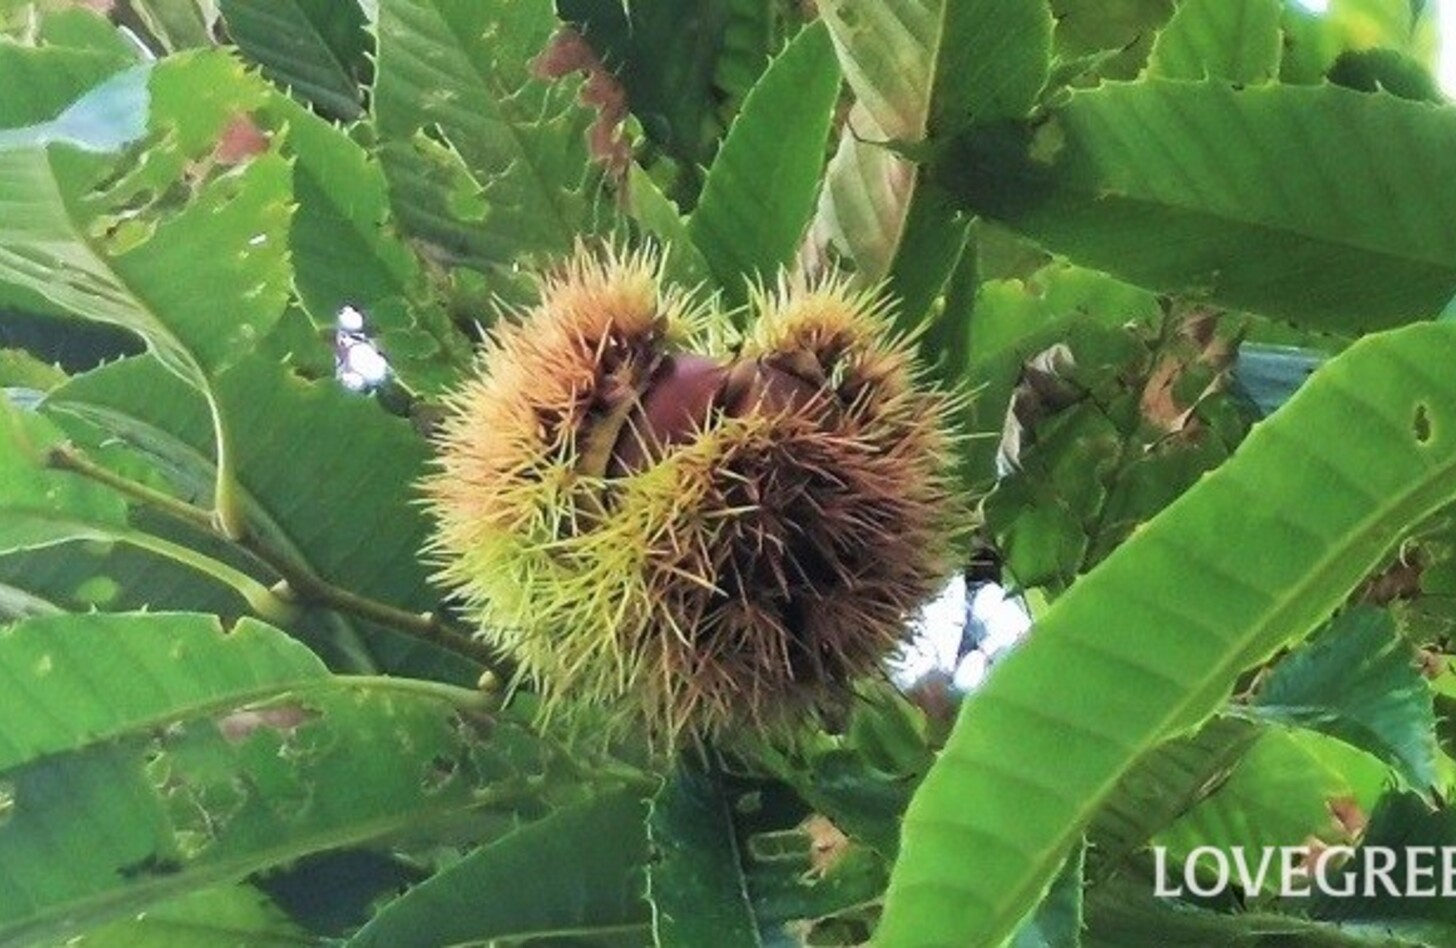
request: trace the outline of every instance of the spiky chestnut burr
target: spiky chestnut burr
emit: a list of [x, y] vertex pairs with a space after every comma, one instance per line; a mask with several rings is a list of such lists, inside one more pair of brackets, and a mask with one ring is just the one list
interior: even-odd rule
[[520, 319], [502, 319], [482, 349], [477, 374], [452, 395], [439, 439], [438, 469], [424, 484], [438, 526], [432, 545], [441, 580], [456, 591], [488, 640], [518, 661], [523, 675], [540, 689], [548, 712], [606, 711], [610, 730], [642, 728], [655, 743], [671, 747], [742, 727], [771, 732], [847, 704], [855, 681], [871, 674], [904, 639], [907, 617], [934, 591], [945, 574], [953, 514], [945, 480], [947, 398], [918, 385], [907, 349], [888, 335], [882, 301], [832, 280], [811, 287], [786, 283], [754, 295], [755, 327], [730, 348], [727, 321], [662, 285], [652, 257], [582, 252], [540, 282], [539, 303]]

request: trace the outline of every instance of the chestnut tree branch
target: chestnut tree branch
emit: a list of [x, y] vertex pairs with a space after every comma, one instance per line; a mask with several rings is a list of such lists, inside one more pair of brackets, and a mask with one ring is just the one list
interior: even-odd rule
[[414, 613], [368, 597], [329, 582], [308, 567], [266, 543], [252, 529], [244, 529], [238, 536], [227, 536], [210, 511], [129, 478], [91, 460], [71, 443], [54, 446], [46, 457], [49, 467], [80, 475], [108, 487], [138, 503], [148, 506], [173, 518], [224, 537], [279, 576], [281, 581], [272, 591], [278, 598], [304, 606], [318, 606], [351, 615], [433, 644], [477, 662], [502, 679], [509, 677], [512, 671], [500, 655], [459, 626], [434, 613]]

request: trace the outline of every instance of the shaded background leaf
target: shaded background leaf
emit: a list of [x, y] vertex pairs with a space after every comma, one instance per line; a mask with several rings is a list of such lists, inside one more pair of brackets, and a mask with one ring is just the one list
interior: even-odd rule
[[[310, 382], [264, 359], [249, 359], [221, 376], [216, 386], [226, 422], [235, 432], [241, 500], [259, 536], [317, 575], [405, 609], [428, 612], [439, 600], [427, 581], [428, 568], [417, 556], [429, 528], [406, 487], [423, 472], [429, 449], [406, 422], [383, 413], [375, 403], [352, 396], [331, 380]], [[148, 359], [131, 358], [78, 377], [50, 394], [45, 410], [63, 423], [72, 418], [88, 427], [71, 424], [72, 435], [87, 444], [87, 428], [100, 430], [99, 438], [121, 438], [148, 457], [170, 480], [171, 487], [184, 501], [203, 498], [213, 470], [206, 449], [210, 426], [205, 404]], [[381, 668], [443, 676], [465, 684], [480, 673], [461, 658], [445, 660], [438, 651], [412, 640], [360, 630], [353, 619], [336, 618], [346, 634], [369, 636], [366, 671]], [[293, 459], [288, 465], [275, 463], [280, 455]]]
[[443, 262], [468, 264], [488, 272], [537, 255], [563, 253], [599, 222], [599, 176], [591, 170], [585, 131], [596, 116], [578, 101], [579, 81], [546, 79], [537, 64], [559, 26], [550, 0], [398, 0], [381, 5], [377, 26], [377, 59], [372, 111], [380, 139], [377, 151], [391, 186], [391, 199], [399, 225], [431, 256]]
[[1040, 125], [971, 133], [938, 161], [938, 176], [970, 209], [1004, 221], [1078, 262], [1155, 289], [1184, 292], [1210, 301], [1328, 329], [1378, 329], [1437, 314], [1456, 290], [1456, 242], [1435, 223], [1447, 213], [1432, 207], [1446, 192], [1429, 186], [1456, 171], [1456, 113], [1386, 95], [1358, 93], [1336, 87], [1258, 86], [1237, 90], [1222, 82], [1190, 83], [1151, 79], [1075, 93]]
[[389, 904], [346, 943], [352, 948], [427, 948], [438, 945], [498, 940], [513, 942], [556, 937], [586, 941], [636, 931], [645, 937], [649, 926], [649, 908], [642, 898], [642, 869], [647, 860], [646, 806], [639, 796], [625, 790], [568, 807], [484, 846]]
[[1323, 633], [1279, 662], [1260, 686], [1251, 705], [1241, 711], [1257, 719], [1311, 728], [1368, 752], [1396, 769], [1407, 786], [1424, 795], [1439, 786], [1432, 691], [1418, 669], [1415, 652], [1398, 634], [1390, 613], [1364, 606], [1345, 611]]
[[302, 929], [264, 895], [251, 886], [241, 885], [204, 891], [149, 907], [147, 911], [132, 918], [119, 920], [61, 942], [53, 942], [41, 948], [232, 948], [285, 948], [320, 945], [320, 941]]
[[289, 89], [294, 95], [318, 109], [324, 115], [341, 120], [357, 119], [363, 112], [363, 88], [370, 76], [368, 57], [370, 46], [364, 13], [358, 3], [320, 0], [219, 0], [218, 9], [227, 28], [228, 36], [252, 61], [260, 64], [265, 75]]
[[[241, 694], [218, 678], [216, 687], [193, 685], [199, 699], [174, 702], [169, 695], [194, 668], [167, 659], [188, 640], [178, 617], [158, 615], [137, 618], [97, 616], [91, 622], [114, 633], [124, 621], [151, 623], [155, 636], [128, 636], [125, 647], [154, 684], [154, 715], [101, 734], [78, 731], [65, 749], [42, 754], [30, 746], [2, 772], [12, 805], [0, 836], [7, 855], [0, 873], [0, 942], [26, 945], [125, 915], [159, 899], [239, 879], [252, 872], [319, 850], [401, 836], [425, 837], [477, 812], [539, 814], [552, 789], [539, 747], [513, 721], [472, 711], [475, 695], [444, 686], [387, 679], [318, 678], [306, 683], [273, 680]], [[102, 695], [84, 698], [90, 668], [57, 656], [50, 665], [26, 663], [56, 696], [68, 693], [79, 708], [109, 709]], [[295, 646], [277, 631], [230, 641], [239, 657]], [[45, 641], [54, 650], [75, 619], [54, 619]], [[201, 625], [201, 635], [217, 636], [216, 626]], [[133, 672], [121, 685], [144, 680]], [[14, 631], [0, 647], [13, 648]]]
[[745, 300], [749, 280], [771, 278], [793, 257], [809, 221], [818, 191], [828, 134], [841, 82], [829, 36], [822, 24], [806, 27], [784, 50], [749, 93], [710, 170], [699, 203], [688, 221], [688, 232], [730, 302]]
[[856, 97], [825, 179], [811, 239], [814, 251], [822, 254], [830, 242], [870, 284], [886, 278], [899, 301], [901, 325], [917, 327], [952, 274], [966, 239], [966, 220], [924, 179], [919, 167], [887, 146], [954, 134], [970, 125], [1024, 117], [1047, 81], [1052, 27], [1051, 15], [1042, 4], [1015, 2], [946, 3], [935, 0], [897, 0], [886, 4], [841, 0], [825, 5], [823, 13], [847, 80]]

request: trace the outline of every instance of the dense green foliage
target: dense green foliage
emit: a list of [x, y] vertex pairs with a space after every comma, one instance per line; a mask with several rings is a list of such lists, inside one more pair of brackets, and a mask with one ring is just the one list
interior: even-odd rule
[[[1456, 111], [1434, 87], [1432, 5], [1401, 0], [1334, 0], [1320, 17], [1287, 0], [162, 0], [0, 0], [0, 832], [0, 946], [438, 945], [1019, 947], [1452, 945], [1456, 915], [1448, 899], [1155, 898], [1150, 845], [1179, 856], [1203, 847], [1456, 842], [1453, 810], [1456, 598]], [[753, 735], [674, 758], [557, 731], [432, 582], [420, 488], [444, 394], [468, 372], [484, 326], [534, 291], [524, 276], [585, 243], [659, 246], [668, 278], [735, 304], [786, 268], [884, 284], [937, 380], [958, 392], [956, 475], [970, 519], [962, 558], [990, 549], [1033, 611], [1034, 630], [971, 694], [866, 680], [855, 712], [778, 743]], [[340, 385], [340, 309], [354, 306], [391, 371], [370, 393]]]

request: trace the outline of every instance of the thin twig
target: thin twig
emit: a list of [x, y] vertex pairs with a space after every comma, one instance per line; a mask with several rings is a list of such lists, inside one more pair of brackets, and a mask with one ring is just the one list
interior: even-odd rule
[[[498, 653], [454, 624], [432, 613], [414, 613], [367, 597], [330, 583], [291, 557], [271, 547], [250, 529], [235, 537], [224, 537], [281, 577], [282, 586], [274, 591], [279, 597], [302, 605], [321, 606], [366, 620], [431, 643], [477, 662], [504, 680], [511, 676], [509, 665]], [[50, 467], [75, 473], [109, 487], [123, 495], [170, 516], [221, 536], [212, 512], [124, 476], [89, 459], [71, 444], [60, 444], [51, 449], [46, 460]]]
[[47, 456], [47, 464], [50, 468], [72, 472], [109, 487], [125, 496], [210, 532], [214, 527], [212, 515], [208, 510], [136, 481], [92, 461], [70, 443], [62, 443], [52, 447]]
[[501, 657], [492, 649], [434, 613], [417, 613], [395, 607], [332, 584], [292, 559], [264, 543], [251, 531], [235, 542], [282, 578], [286, 587], [279, 594], [305, 604], [322, 605], [396, 630], [441, 646], [478, 662], [498, 675], [507, 674]]

